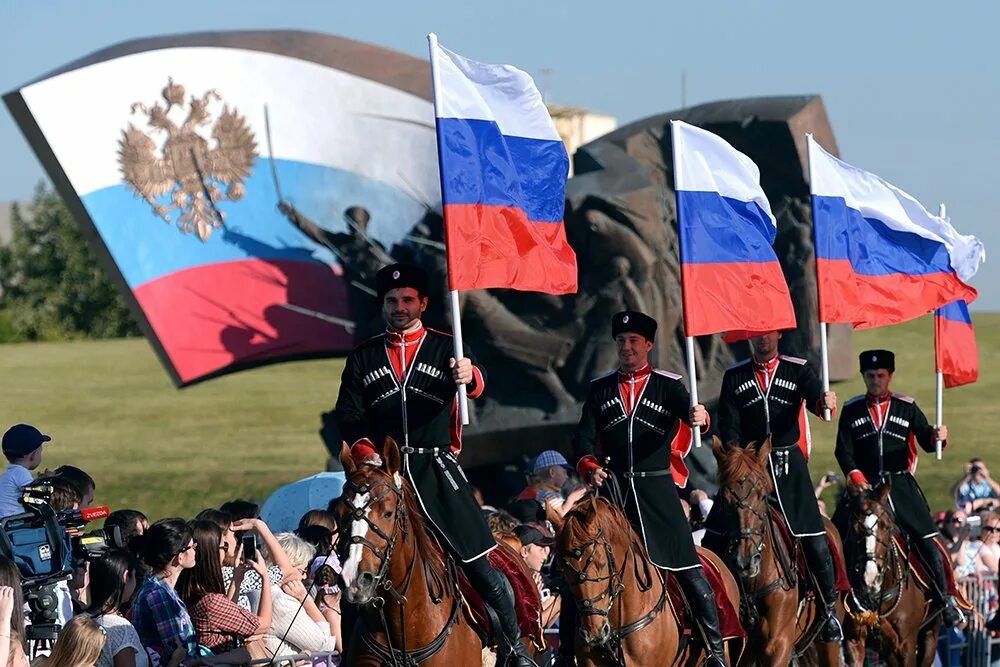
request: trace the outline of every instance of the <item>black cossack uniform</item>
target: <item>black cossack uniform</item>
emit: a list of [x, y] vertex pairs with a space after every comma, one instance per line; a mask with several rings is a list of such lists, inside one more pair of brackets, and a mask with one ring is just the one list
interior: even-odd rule
[[628, 415], [619, 387], [619, 372], [615, 371], [592, 381], [573, 443], [577, 458], [592, 455], [620, 480], [627, 505], [623, 509], [643, 539], [653, 563], [662, 568], [676, 570], [699, 567], [699, 562], [671, 472], [671, 445], [681, 420], [687, 422], [690, 406], [689, 392], [676, 375], [657, 369], [653, 369], [632, 413]]
[[718, 409], [718, 426], [723, 443], [737, 442], [744, 446], [752, 442], [761, 442], [769, 436], [773, 439], [769, 463], [779, 505], [792, 532], [798, 537], [825, 534], [824, 525], [819, 512], [807, 463], [807, 456], [810, 450], [810, 438], [805, 408], [816, 410], [823, 395], [822, 382], [804, 359], [780, 355], [768, 392], [762, 391], [755, 375], [753, 361], [747, 360], [729, 368], [723, 378]]
[[461, 448], [459, 417], [455, 406], [456, 388], [448, 362], [453, 355], [453, 340], [450, 335], [426, 328], [426, 332], [401, 383], [397, 377], [387, 353], [385, 334], [374, 337], [357, 347], [346, 359], [336, 411], [345, 440], [350, 443], [367, 437], [379, 448], [389, 435], [401, 446], [406, 473], [429, 520], [463, 563], [473, 560], [494, 548], [496, 544], [456, 457]]
[[[935, 450], [934, 432], [925, 415], [912, 398], [894, 393], [889, 400], [886, 416], [881, 430], [877, 429], [865, 396], [855, 397], [846, 403], [840, 416], [835, 455], [846, 477], [854, 470], [860, 471], [871, 485], [876, 485], [886, 479], [891, 483], [890, 501], [898, 524], [913, 540], [937, 536], [938, 532], [932, 520], [927, 502], [912, 473], [917, 466], [918, 446], [928, 453]], [[842, 528], [841, 516], [836, 516], [838, 528]]]

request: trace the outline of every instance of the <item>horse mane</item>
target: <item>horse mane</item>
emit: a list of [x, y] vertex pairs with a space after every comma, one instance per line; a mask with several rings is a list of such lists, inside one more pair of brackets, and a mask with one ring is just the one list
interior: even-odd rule
[[752, 443], [745, 447], [741, 447], [736, 443], [732, 443], [723, 449], [724, 454], [717, 457], [718, 484], [722, 488], [731, 488], [737, 485], [745, 477], [749, 476], [764, 484], [764, 489], [767, 494], [773, 493], [773, 483], [757, 456], [760, 443]]
[[563, 527], [559, 532], [558, 541], [561, 550], [567, 551], [582, 543], [594, 540], [602, 530], [605, 538], [610, 542], [618, 544], [627, 544], [634, 540], [642, 548], [642, 544], [624, 513], [606, 499], [592, 496], [576, 504], [572, 510], [565, 515]]

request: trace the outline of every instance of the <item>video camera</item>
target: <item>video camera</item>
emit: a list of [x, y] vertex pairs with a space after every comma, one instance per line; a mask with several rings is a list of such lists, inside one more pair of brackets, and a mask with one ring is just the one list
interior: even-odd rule
[[21, 573], [24, 596], [29, 608], [28, 640], [54, 640], [58, 630], [58, 595], [55, 590], [55, 583], [73, 578], [75, 568], [85, 567], [86, 562], [98, 559], [111, 547], [122, 547], [122, 542], [118, 528], [95, 530], [84, 534], [84, 527], [91, 521], [107, 518], [110, 509], [106, 506], [56, 512], [51, 505], [52, 487], [43, 480], [23, 487], [22, 503], [26, 512], [0, 519], [0, 553], [15, 563]]

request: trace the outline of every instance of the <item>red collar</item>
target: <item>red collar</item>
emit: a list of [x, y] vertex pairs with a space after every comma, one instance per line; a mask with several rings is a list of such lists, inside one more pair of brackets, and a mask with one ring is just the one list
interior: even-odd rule
[[869, 405], [880, 405], [888, 402], [891, 398], [891, 392], [889, 392], [883, 397], [876, 397], [866, 394], [866, 399]]
[[419, 342], [426, 332], [421, 322], [418, 327], [412, 331], [401, 333], [388, 328], [386, 331], [386, 339], [388, 345], [395, 346]]
[[647, 363], [646, 365], [634, 371], [626, 371], [622, 369], [619, 369], [619, 380], [624, 382], [627, 381], [636, 381], [641, 380], [649, 376], [653, 368]]
[[755, 370], [759, 372], [766, 372], [770, 373], [774, 371], [779, 361], [779, 356], [776, 356], [769, 360], [762, 362], [755, 360], [753, 362]]

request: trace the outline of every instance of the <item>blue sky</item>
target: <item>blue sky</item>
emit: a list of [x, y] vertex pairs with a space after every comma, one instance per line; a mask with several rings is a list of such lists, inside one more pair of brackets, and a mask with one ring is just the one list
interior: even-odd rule
[[[425, 34], [433, 29], [447, 46], [474, 59], [515, 63], [538, 77], [547, 68], [548, 100], [612, 114], [623, 123], [680, 106], [680, 71], [687, 70], [687, 103], [761, 95], [816, 93], [823, 95], [844, 160], [876, 173], [914, 195], [933, 211], [942, 200], [959, 231], [978, 235], [990, 248], [1000, 248], [999, 211], [994, 202], [1000, 179], [1000, 39], [1000, 2], [945, 3], [847, 0], [839, 3], [694, 1], [684, 3], [640, 0], [629, 2], [555, 1], [458, 2], [454, 0], [346, 2], [337, 0], [112, 2], [103, 0], [0, 0], [0, 91], [6, 92], [57, 66], [115, 42], [158, 34], [207, 30], [287, 28], [308, 29], [368, 41], [422, 57], [426, 55]], [[40, 166], [4, 108], [0, 117], [0, 201], [27, 198], [43, 174]], [[1000, 261], [985, 264], [973, 283], [983, 292], [973, 308], [1000, 311], [1000, 291], [988, 287], [1000, 283]], [[67, 113], [87, 100], [66, 100]]]

